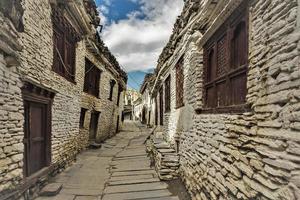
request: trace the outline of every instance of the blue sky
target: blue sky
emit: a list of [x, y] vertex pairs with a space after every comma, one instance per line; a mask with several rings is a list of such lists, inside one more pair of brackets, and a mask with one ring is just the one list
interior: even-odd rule
[[108, 7], [109, 8], [109, 12], [106, 14], [105, 14], [109, 21], [108, 23], [112, 21], [117, 21], [128, 18], [127, 17], [127, 14], [132, 12], [140, 10], [140, 5], [138, 2], [134, 2], [130, 0], [113, 0], [109, 1], [105, 0], [96, 0], [97, 5], [102, 6], [100, 5], [104, 5]]
[[157, 60], [163, 48], [166, 44], [172, 32], [173, 25], [177, 17], [181, 12], [183, 4], [183, 0], [95, 0], [100, 13], [101, 23], [104, 27], [102, 33], [101, 33], [103, 40], [117, 59], [120, 64], [129, 75], [128, 80], [128, 87], [138, 89], [141, 84], [146, 73], [153, 70], [156, 66]]

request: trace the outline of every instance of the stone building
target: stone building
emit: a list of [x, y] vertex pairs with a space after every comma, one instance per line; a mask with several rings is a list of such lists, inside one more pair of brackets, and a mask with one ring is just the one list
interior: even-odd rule
[[[90, 140], [100, 141], [113, 135], [121, 124], [120, 116], [123, 109], [123, 95], [126, 83], [127, 77], [96, 33], [96, 28], [100, 22], [94, 1], [90, 0], [68, 1], [57, 0], [45, 1], [28, 0], [24, 1], [14, 0], [2, 0], [0, 4], [0, 19], [1, 23], [0, 36], [0, 199], [14, 199], [23, 198], [34, 195], [42, 187], [48, 176], [56, 173], [62, 170], [71, 163], [82, 149], [86, 148]], [[91, 75], [90, 71], [95, 72], [95, 76]]]
[[136, 121], [141, 121], [142, 111], [143, 106], [142, 102], [142, 98], [140, 97], [134, 101], [132, 106], [132, 110], [133, 120]]
[[152, 118], [151, 120], [151, 116], [154, 111], [152, 108], [151, 103], [151, 97], [150, 92], [154, 82], [155, 78], [154, 74], [148, 73], [145, 77], [142, 85], [140, 89], [141, 96], [142, 100], [142, 109], [141, 118], [141, 122], [145, 124], [150, 125]]
[[135, 118], [133, 117], [134, 103], [135, 101], [141, 97], [139, 96], [141, 96], [139, 92], [133, 89], [127, 89], [125, 93], [124, 102], [124, 106], [123, 119], [126, 120], [132, 120]]
[[[157, 148], [169, 149], [170, 153], [176, 151], [179, 156], [179, 164], [177, 169], [167, 170], [161, 172], [172, 172], [171, 176], [162, 176], [169, 178], [178, 175], [183, 179], [193, 199], [264, 199], [293, 200], [300, 199], [300, 53], [300, 2], [295, 0], [272, 1], [268, 0], [222, 0], [218, 1], [202, 0], [186, 0], [182, 13], [177, 20], [172, 34], [158, 61], [155, 84], [152, 88], [151, 93], [156, 112], [152, 115], [157, 126], [156, 133], [153, 137], [152, 151], [156, 155], [157, 169], [161, 170], [166, 150], [157, 152]], [[164, 145], [157, 145], [159, 141]]]

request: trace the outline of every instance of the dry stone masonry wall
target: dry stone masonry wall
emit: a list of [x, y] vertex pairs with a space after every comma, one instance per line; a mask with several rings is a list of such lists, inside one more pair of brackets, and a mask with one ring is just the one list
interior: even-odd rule
[[[78, 153], [89, 145], [89, 125], [90, 111], [97, 110], [101, 112], [98, 129], [97, 138], [101, 141], [116, 134], [117, 120], [119, 115], [119, 126], [122, 127], [121, 118], [123, 103], [123, 96], [120, 97], [120, 105], [117, 107], [118, 86], [125, 88], [126, 80], [126, 73], [121, 70], [116, 60], [101, 40], [95, 36], [96, 30], [90, 25], [80, 25], [84, 20], [73, 21], [72, 17], [68, 18], [71, 25], [81, 34], [81, 41], [76, 43], [75, 62], [75, 81], [71, 82], [53, 71], [53, 39], [52, 4], [57, 1], [37, 1], [33, 0], [19, 1], [9, 1], [5, 0], [0, 2], [0, 21], [1, 25], [0, 36], [0, 199], [17, 199], [25, 193], [34, 196], [47, 178], [47, 174], [54, 174], [61, 171], [74, 161]], [[37, 176], [28, 183], [24, 176], [24, 162], [25, 149], [23, 144], [24, 134], [24, 118], [24, 102], [22, 92], [25, 83], [30, 83], [36, 87], [55, 94], [52, 101], [51, 116], [50, 162], [45, 174], [43, 169], [43, 175]], [[85, 57], [89, 57], [97, 67], [101, 68], [102, 72], [100, 84], [100, 98], [93, 98], [83, 92], [85, 72]], [[93, 1], [79, 1], [73, 6], [83, 6], [75, 13], [71, 13], [78, 19], [84, 15], [86, 19], [91, 17], [91, 21], [99, 19], [92, 12], [86, 13], [86, 9], [96, 9]], [[86, 116], [85, 131], [79, 131], [80, 110], [85, 106], [90, 109]], [[92, 38], [98, 49], [99, 59], [87, 49], [85, 41], [87, 37]], [[112, 101], [108, 100], [110, 87], [109, 83], [112, 78], [116, 81]], [[7, 9], [2, 11], [3, 5], [15, 11], [7, 13]], [[27, 192], [26, 190], [36, 183], [36, 187]], [[92, 30], [83, 30], [82, 27], [90, 27]], [[69, 2], [59, 2], [68, 7]], [[65, 17], [69, 17], [70, 13], [65, 13]], [[94, 8], [87, 8], [88, 4]]]
[[[181, 25], [177, 23], [172, 37], [160, 58], [158, 69], [167, 71], [159, 74], [158, 78], [164, 79], [171, 73], [171, 112], [165, 114], [164, 137], [166, 141], [175, 146], [177, 138], [180, 138], [179, 148], [180, 164], [179, 172], [193, 198], [198, 200], [223, 199], [266, 199], [295, 200], [300, 199], [300, 125], [300, 95], [300, 31], [299, 27], [300, 5], [299, 1], [294, 0], [274, 1], [257, 0], [249, 2], [249, 63], [247, 81], [247, 102], [251, 107], [250, 111], [239, 114], [202, 114], [198, 112], [203, 106], [203, 61], [201, 39], [207, 37], [209, 30], [216, 29], [226, 18], [235, 9], [241, 1], [224, 1], [208, 6], [209, 1], [186, 1], [186, 6], [180, 18], [188, 31], [179, 34]], [[179, 55], [184, 55], [184, 98], [185, 106], [175, 110], [176, 94], [174, 83], [175, 77], [174, 66]], [[202, 14], [213, 13], [211, 17], [206, 19], [209, 26], [202, 30], [197, 28], [203, 27], [203, 20], [200, 15], [192, 13], [188, 15], [184, 12], [196, 12]], [[196, 5], [196, 9], [188, 10], [189, 5]], [[190, 20], [185, 21], [185, 16], [192, 16]], [[164, 84], [158, 84], [153, 88], [158, 88]], [[185, 52], [181, 54], [177, 52]]]

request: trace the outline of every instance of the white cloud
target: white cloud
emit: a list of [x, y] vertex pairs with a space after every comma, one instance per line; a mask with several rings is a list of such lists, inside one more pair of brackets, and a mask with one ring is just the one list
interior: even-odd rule
[[[145, 70], [155, 67], [158, 57], [169, 38], [177, 16], [180, 14], [183, 4], [183, 0], [131, 0], [131, 1], [140, 3], [141, 7], [141, 11], [136, 11], [128, 14], [128, 18], [117, 22], [113, 22], [108, 26], [105, 27], [102, 34], [104, 41], [116, 57], [119, 62], [127, 71], [138, 70]], [[100, 13], [106, 14], [100, 9]]]

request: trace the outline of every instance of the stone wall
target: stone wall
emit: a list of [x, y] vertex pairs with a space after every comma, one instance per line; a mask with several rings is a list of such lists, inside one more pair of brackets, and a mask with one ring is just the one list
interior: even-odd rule
[[4, 59], [4, 55], [0, 52], [0, 191], [6, 191], [11, 189], [15, 187], [19, 183], [22, 178], [23, 154], [24, 149], [23, 144], [23, 123], [24, 121], [22, 104], [23, 105], [20, 87], [22, 85], [18, 75], [17, 74], [17, 67], [15, 66], [8, 67]]
[[[88, 145], [88, 131], [80, 132], [79, 127], [80, 111], [85, 98], [91, 99], [83, 91], [85, 68], [85, 58], [90, 56], [85, 47], [84, 37], [76, 45], [76, 59], [75, 64], [76, 70], [75, 79], [75, 83], [69, 81], [52, 70], [53, 56], [53, 30], [51, 16], [51, 6], [49, 1], [43, 1], [28, 0], [21, 1], [21, 5], [24, 10], [22, 27], [24, 31], [17, 34], [16, 30], [11, 29], [12, 39], [3, 41], [1, 39], [6, 37], [6, 32], [0, 30], [0, 111], [0, 199], [5, 199], [9, 198], [16, 199], [28, 186], [24, 187], [23, 167], [24, 147], [23, 143], [24, 133], [24, 111], [23, 100], [21, 90], [25, 82], [29, 82], [40, 87], [55, 93], [53, 101], [51, 116], [51, 166], [49, 169], [55, 173], [61, 171], [75, 160], [77, 154]], [[92, 99], [91, 104], [96, 106], [101, 112], [98, 134], [98, 139], [104, 139], [111, 136], [115, 133], [117, 123], [117, 116], [120, 115], [120, 128], [121, 124], [122, 103], [123, 99], [121, 96], [119, 108], [116, 105], [116, 101], [119, 81], [124, 88], [123, 73], [121, 76], [118, 71], [113, 76], [108, 69], [111, 66], [106, 66], [103, 70], [100, 86], [100, 99]], [[114, 89], [113, 101], [108, 101], [109, 91], [109, 83], [110, 79], [116, 79], [116, 85]], [[0, 12], [0, 21], [7, 29], [12, 25]], [[18, 42], [23, 49], [19, 53], [12, 50], [17, 47]], [[9, 45], [12, 45], [11, 49], [2, 49], [3, 43], [5, 48]], [[13, 62], [11, 56], [15, 57]], [[91, 30], [92, 35], [95, 31]], [[41, 182], [46, 181], [43, 178]], [[40, 187], [38, 183], [36, 186]]]
[[[121, 103], [118, 107], [117, 105], [118, 89], [119, 89], [118, 80], [116, 76], [105, 67], [105, 63], [101, 62], [98, 58], [87, 50], [86, 51], [86, 57], [92, 62], [102, 71], [100, 81], [100, 90], [98, 98], [83, 92], [82, 93], [81, 103], [81, 107], [88, 109], [85, 120], [84, 125], [84, 130], [81, 130], [81, 132], [88, 132], [90, 121], [90, 115], [93, 110], [100, 112], [100, 115], [99, 119], [97, 132], [96, 139], [97, 142], [100, 142], [107, 138], [111, 137], [116, 134], [117, 124], [117, 119], [120, 115], [119, 121], [119, 125], [121, 125], [121, 117], [123, 108]], [[110, 81], [115, 79], [116, 83], [113, 90], [112, 101], [109, 100], [110, 90]], [[120, 104], [122, 99], [120, 94]], [[84, 140], [88, 140], [88, 133], [86, 139]]]
[[[299, 20], [299, 1], [293, 0], [275, 1], [251, 0], [249, 26], [249, 68], [247, 84], [247, 101], [251, 106], [251, 111], [241, 114], [199, 114], [194, 110], [202, 107], [202, 74], [203, 70], [202, 57], [201, 34], [196, 31], [186, 31], [170, 58], [166, 61], [168, 68], [162, 76], [164, 80], [171, 73], [171, 112], [165, 115], [165, 139], [175, 146], [176, 134], [180, 139], [179, 149], [180, 161], [180, 174], [191, 194], [193, 199], [278, 199], [295, 200], [300, 198], [300, 162], [299, 158], [300, 146], [299, 112], [300, 108], [300, 67], [299, 49], [300, 43]], [[174, 67], [177, 58], [184, 54], [184, 74], [185, 80], [184, 87], [185, 107], [175, 110], [174, 105], [176, 98], [174, 84]], [[214, 16], [209, 24], [218, 27], [222, 20], [229, 16], [240, 1], [221, 1], [225, 6]], [[194, 23], [201, 20], [194, 17]], [[199, 13], [204, 13], [208, 10], [200, 10]], [[207, 37], [205, 31], [202, 38]]]
[[[0, 22], [1, 26], [0, 33], [0, 192], [0, 199], [2, 199], [9, 195], [12, 189], [18, 185], [22, 178], [23, 156], [24, 147], [23, 146], [23, 123], [24, 123], [21, 91], [20, 88], [22, 85], [19, 75], [17, 73], [17, 69], [20, 63], [18, 53], [21, 49], [20, 43], [18, 41], [19, 33], [22, 29], [23, 24], [21, 19], [23, 11], [20, 7], [20, 1], [15, 1], [13, 5], [10, 1], [4, 1], [0, 3]], [[4, 14], [2, 8], [6, 8], [5, 13]], [[16, 11], [13, 13], [9, 12], [12, 10]]]

